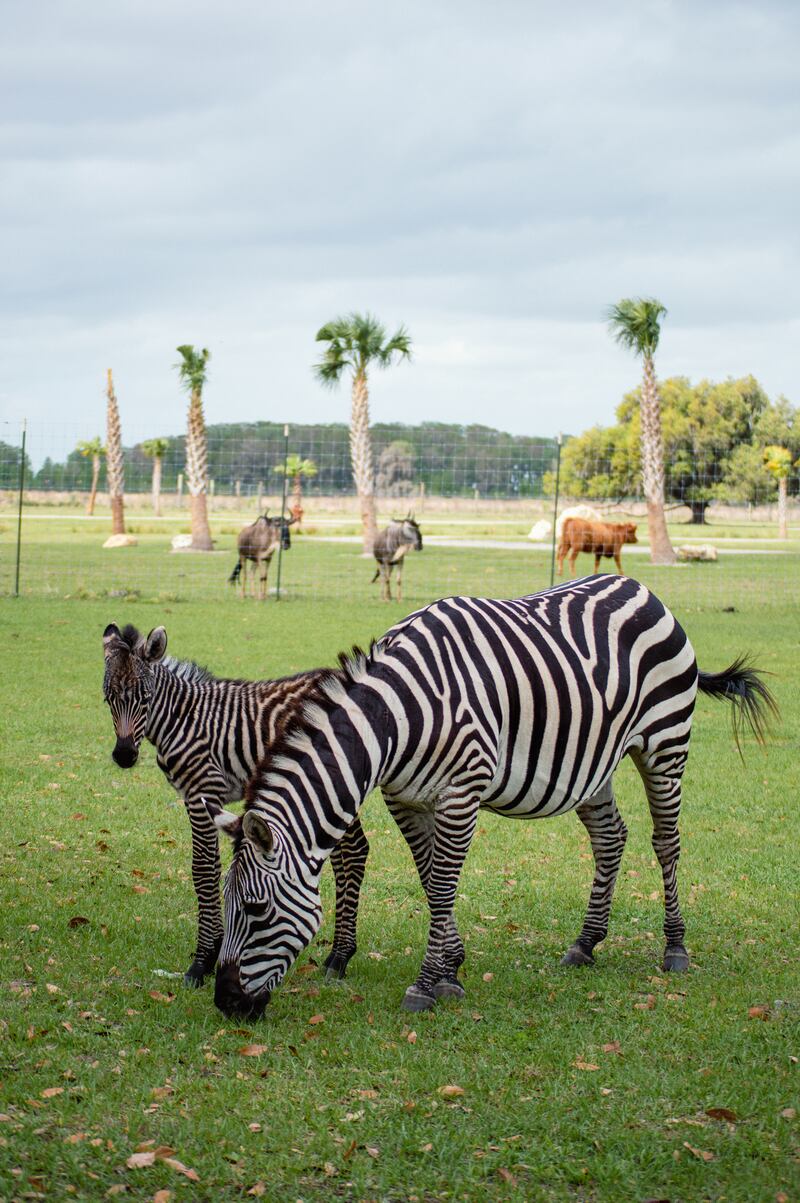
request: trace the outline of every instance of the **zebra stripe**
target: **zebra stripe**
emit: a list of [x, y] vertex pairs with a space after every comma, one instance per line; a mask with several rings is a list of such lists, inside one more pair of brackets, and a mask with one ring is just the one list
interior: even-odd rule
[[412, 853], [430, 910], [429, 940], [419, 975], [405, 993], [406, 1009], [428, 1009], [438, 997], [464, 995], [456, 975], [465, 955], [453, 912], [458, 881], [481, 807], [515, 819], [546, 817], [575, 809], [589, 834], [596, 866], [584, 925], [563, 960], [571, 965], [591, 962], [595, 945], [606, 936], [611, 900], [627, 833], [611, 788], [613, 773], [623, 756], [630, 754], [641, 774], [653, 822], [653, 846], [662, 868], [665, 898], [665, 969], [688, 968], [676, 883], [680, 794], [697, 688], [730, 699], [757, 724], [773, 702], [755, 672], [737, 663], [713, 678], [698, 672], [692, 647], [678, 623], [654, 595], [629, 577], [592, 576], [511, 602], [454, 596], [435, 603], [398, 624], [367, 655], [356, 653], [322, 688], [322, 701], [306, 706], [301, 729], [283, 741], [250, 782], [242, 821], [210, 804], [216, 823], [233, 837], [236, 847], [225, 885], [226, 923], [216, 987], [216, 1002], [225, 1013], [259, 1014], [299, 950], [308, 944], [320, 924], [319, 876], [324, 861], [353, 821], [365, 797], [377, 784]]
[[[122, 768], [135, 764], [142, 739], [147, 739], [156, 747], [158, 765], [185, 803], [192, 834], [192, 877], [198, 905], [198, 944], [185, 979], [196, 986], [214, 969], [223, 934], [220, 900], [220, 865], [218, 835], [203, 798], [219, 806], [242, 798], [248, 781], [261, 759], [299, 715], [305, 702], [316, 695], [329, 670], [318, 670], [274, 681], [249, 681], [218, 679], [197, 664], [165, 656], [166, 632], [158, 627], [145, 640], [133, 626], [119, 629], [111, 624], [104, 633], [105, 670], [104, 695], [112, 714], [117, 740], [112, 756]], [[369, 847], [358, 818], [330, 856], [336, 881], [337, 910], [333, 946], [326, 964], [329, 973], [341, 976], [356, 949], [355, 930], [359, 894]]]

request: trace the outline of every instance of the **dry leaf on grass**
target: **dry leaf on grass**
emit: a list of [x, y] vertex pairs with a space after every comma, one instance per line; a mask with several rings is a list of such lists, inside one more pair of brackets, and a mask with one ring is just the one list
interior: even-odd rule
[[453, 1098], [461, 1096], [464, 1094], [464, 1089], [457, 1085], [451, 1084], [447, 1084], [438, 1088], [438, 1093], [444, 1098]]
[[325, 1019], [324, 1015], [320, 1013], [316, 1014], [309, 1018], [308, 1024], [314, 1026], [323, 1023]]
[[417, 1041], [417, 1032], [412, 1030], [408, 1033], [407, 1038], [407, 1042], [414, 1045]]
[[60, 1095], [64, 1093], [64, 1087], [51, 1087], [43, 1090], [41, 1093], [41, 1098], [51, 1098]]
[[69, 919], [67, 924], [68, 928], [73, 929], [81, 926], [88, 925], [90, 921], [86, 916], [76, 915]]
[[768, 1020], [770, 1016], [769, 1008], [765, 1005], [754, 1005], [749, 1008], [748, 1013], [749, 1018], [765, 1020]]
[[199, 1182], [199, 1176], [195, 1170], [186, 1166], [176, 1158], [168, 1157], [159, 1158], [161, 1162], [177, 1172], [182, 1174], [192, 1181]]
[[152, 990], [148, 992], [149, 996], [156, 1001], [167, 1003], [171, 1003], [176, 997], [174, 993], [165, 994], [156, 990]]
[[596, 1064], [588, 1062], [579, 1057], [572, 1063], [575, 1068], [584, 1071], [597, 1071], [600, 1067]]
[[251, 1057], [259, 1056], [268, 1051], [269, 1051], [269, 1045], [253, 1043], [241, 1047], [237, 1050], [240, 1056]]
[[684, 1141], [683, 1146], [696, 1158], [705, 1162], [709, 1162], [714, 1159], [715, 1156], [712, 1152], [693, 1147], [688, 1142]]
[[262, 1197], [266, 1192], [266, 1184], [262, 1181], [258, 1181], [245, 1193], [250, 1196]]
[[174, 1192], [167, 1189], [159, 1189], [153, 1197], [152, 1203], [170, 1203], [174, 1196]]
[[507, 1168], [499, 1167], [497, 1171], [498, 1175], [513, 1188], [517, 1185], [517, 1179]]
[[733, 1110], [723, 1107], [710, 1107], [705, 1110], [705, 1114], [711, 1118], [732, 1123], [738, 1122], [736, 1114]]
[[609, 1053], [617, 1054], [621, 1053], [621, 1046], [619, 1041], [612, 1041], [602, 1045], [602, 1052]]

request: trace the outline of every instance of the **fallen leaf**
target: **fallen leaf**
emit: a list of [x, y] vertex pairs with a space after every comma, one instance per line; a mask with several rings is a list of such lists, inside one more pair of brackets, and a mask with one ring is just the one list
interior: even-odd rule
[[417, 1032], [412, 1030], [408, 1033], [407, 1038], [407, 1042], [414, 1045], [417, 1041]]
[[649, 1010], [655, 1008], [656, 1004], [656, 997], [652, 994], [647, 994], [645, 1001], [634, 1003], [635, 1009]]
[[126, 1166], [133, 1169], [140, 1168], [145, 1168], [153, 1165], [156, 1160], [156, 1156], [153, 1150], [132, 1153], [126, 1161]]
[[482, 975], [482, 980], [485, 982], [491, 982], [494, 976], [492, 972], [487, 972]]
[[308, 1023], [310, 1025], [317, 1025], [323, 1023], [325, 1018], [323, 1014], [319, 1013], [320, 1014], [316, 1014], [309, 1018]]
[[517, 1179], [507, 1168], [499, 1167], [497, 1171], [498, 1175], [513, 1188], [517, 1185]]
[[612, 1041], [602, 1045], [602, 1051], [606, 1053], [611, 1053], [616, 1054], [621, 1053], [621, 1046], [619, 1041]]
[[238, 1050], [239, 1055], [249, 1057], [259, 1056], [268, 1051], [269, 1051], [269, 1046], [262, 1044], [254, 1044], [256, 1043], [243, 1046]]
[[257, 1181], [246, 1193], [247, 1195], [261, 1197], [266, 1194], [266, 1184], [262, 1181]]
[[52, 995], [55, 994], [60, 993], [60, 988], [56, 985], [52, 983], [46, 983], [46, 989], [48, 993]]
[[46, 1098], [51, 1098], [64, 1093], [64, 1087], [51, 1087], [44, 1089], [41, 1093], [41, 1097]]
[[151, 1094], [154, 1099], [163, 1099], [175, 1093], [173, 1086], [163, 1086], [161, 1087], [155, 1087], [151, 1089]]
[[262, 1125], [257, 1122], [253, 1122], [248, 1125], [248, 1129], [252, 1132], [257, 1133], [262, 1131]]
[[464, 1089], [457, 1085], [448, 1084], [438, 1088], [438, 1093], [444, 1098], [453, 1098], [461, 1096], [464, 1094]]
[[139, 869], [131, 869], [131, 875], [137, 878], [143, 878], [146, 876], [145, 872]]
[[325, 1175], [331, 1177], [337, 1175], [338, 1171], [334, 1165], [329, 1161], [325, 1161], [323, 1168]]
[[153, 1197], [152, 1203], [170, 1203], [174, 1196], [174, 1192], [167, 1189], [159, 1189]]
[[703, 1150], [691, 1146], [688, 1142], [684, 1141], [683, 1146], [695, 1157], [705, 1162], [709, 1162], [714, 1159], [715, 1156], [711, 1151]]
[[584, 1061], [583, 1059], [579, 1057], [573, 1062], [573, 1066], [583, 1071], [597, 1071], [600, 1067], [596, 1064]]
[[793, 1120], [796, 1116], [796, 1109], [791, 1107], [787, 1107], [780, 1112], [781, 1117], [785, 1119]]
[[342, 1154], [343, 1160], [348, 1160], [352, 1155], [355, 1151], [357, 1147], [357, 1141], [353, 1139]]
[[724, 1107], [710, 1107], [705, 1110], [705, 1114], [711, 1118], [732, 1123], [737, 1122], [737, 1117], [735, 1112], [728, 1108]]
[[146, 894], [150, 892], [149, 888], [145, 886], [139, 884], [135, 884], [132, 888], [133, 892], [140, 894]]
[[156, 1001], [167, 1003], [171, 1003], [176, 997], [174, 993], [165, 994], [156, 990], [152, 990], [148, 992], [150, 997]]
[[370, 1157], [374, 1159], [379, 1158], [379, 1148], [375, 1146], [364, 1145], [365, 1150]]
[[111, 1185], [105, 1193], [105, 1197], [114, 1197], [127, 1191], [127, 1185], [122, 1183]]
[[768, 1020], [769, 1018], [769, 1008], [764, 1005], [757, 1005], [749, 1007], [748, 1014], [749, 1018], [755, 1019]]
[[182, 1174], [192, 1181], [199, 1182], [199, 1176], [195, 1170], [187, 1167], [183, 1163], [177, 1159], [169, 1156], [165, 1156], [158, 1159], [164, 1164], [168, 1166], [172, 1169]]

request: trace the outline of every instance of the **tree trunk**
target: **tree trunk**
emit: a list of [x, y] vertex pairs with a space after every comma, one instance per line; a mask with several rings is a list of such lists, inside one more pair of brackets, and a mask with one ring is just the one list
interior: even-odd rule
[[689, 504], [692, 513], [691, 524], [706, 524], [705, 514], [709, 501], [690, 501]]
[[192, 391], [188, 413], [186, 447], [186, 478], [190, 499], [192, 546], [194, 550], [211, 551], [213, 547], [208, 521], [207, 500], [207, 440], [202, 405], [202, 393], [196, 389]]
[[352, 470], [360, 505], [363, 533], [363, 548], [365, 556], [372, 554], [376, 533], [376, 524], [373, 463], [369, 430], [368, 392], [365, 373], [359, 371], [353, 379], [350, 439]]
[[117, 401], [113, 385], [112, 372], [109, 368], [107, 374], [107, 428], [106, 451], [107, 476], [112, 518], [112, 534], [125, 534], [124, 507], [124, 464], [119, 413]]
[[90, 494], [87, 504], [86, 512], [87, 516], [93, 516], [97, 492], [100, 470], [100, 457], [95, 454], [92, 458], [92, 480]]
[[779, 477], [778, 482], [778, 537], [781, 539], [787, 539], [788, 535], [787, 522], [787, 502], [788, 482], [787, 477]]
[[161, 516], [160, 496], [161, 488], [162, 461], [160, 456], [154, 457], [153, 466], [151, 491], [153, 511], [156, 516]]
[[652, 564], [675, 564], [677, 558], [668, 534], [664, 509], [664, 482], [663, 441], [661, 428], [660, 403], [653, 362], [651, 356], [645, 356], [641, 404], [641, 451], [643, 484], [647, 505], [648, 527]]

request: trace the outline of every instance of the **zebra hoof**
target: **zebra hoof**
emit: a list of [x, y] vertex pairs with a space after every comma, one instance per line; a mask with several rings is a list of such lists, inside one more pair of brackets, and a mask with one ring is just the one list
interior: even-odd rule
[[327, 981], [344, 979], [346, 973], [346, 969], [352, 954], [348, 955], [338, 952], [331, 952], [324, 962], [325, 977]]
[[449, 998], [464, 999], [466, 995], [465, 988], [454, 978], [442, 979], [433, 986], [433, 994], [436, 999]]
[[574, 943], [568, 950], [561, 959], [560, 964], [570, 966], [585, 966], [594, 965], [595, 961], [593, 955], [585, 950], [580, 944]]
[[345, 968], [337, 968], [333, 966], [330, 966], [325, 969], [325, 982], [337, 984], [345, 978]]
[[204, 984], [204, 979], [207, 971], [203, 962], [193, 962], [184, 975], [184, 984], [188, 987], [198, 989]]
[[420, 1012], [432, 1009], [436, 1001], [435, 995], [419, 989], [416, 985], [412, 985], [406, 991], [401, 1006], [403, 1010], [414, 1012]]
[[681, 945], [671, 945], [666, 947], [663, 963], [663, 970], [666, 972], [686, 972], [689, 968], [689, 956], [685, 948]]

